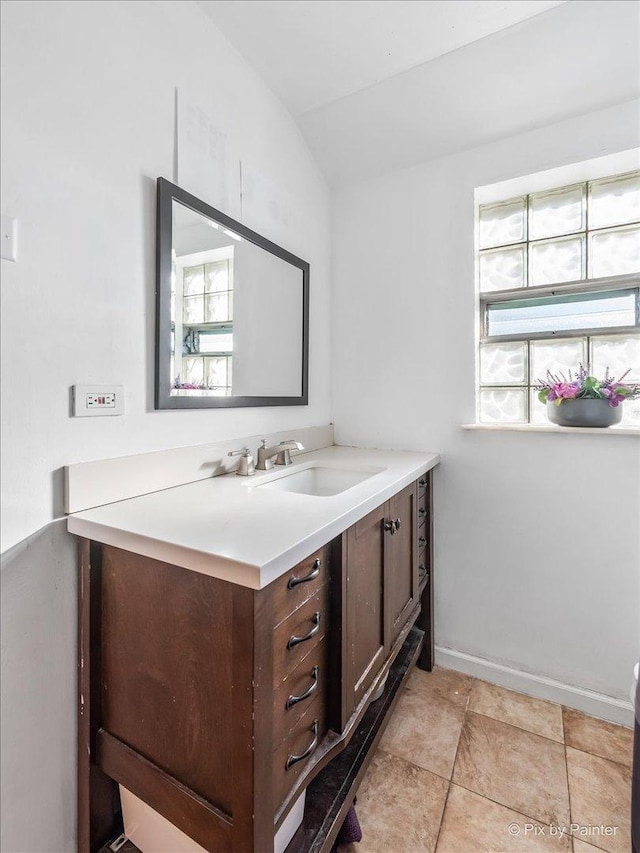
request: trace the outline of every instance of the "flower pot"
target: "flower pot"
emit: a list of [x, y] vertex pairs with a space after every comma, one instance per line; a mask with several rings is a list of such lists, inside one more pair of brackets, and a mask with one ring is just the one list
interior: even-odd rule
[[560, 426], [575, 427], [589, 427], [604, 428], [619, 423], [622, 417], [622, 405], [611, 407], [606, 399], [595, 399], [583, 398], [581, 399], [564, 399], [559, 406], [553, 401], [547, 402], [547, 412], [549, 421]]

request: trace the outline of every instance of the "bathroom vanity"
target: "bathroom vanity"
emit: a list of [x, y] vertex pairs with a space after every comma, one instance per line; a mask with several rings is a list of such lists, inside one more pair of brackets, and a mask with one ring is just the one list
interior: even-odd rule
[[[81, 586], [80, 741], [80, 850], [98, 849], [112, 830], [118, 784], [206, 850], [267, 853], [282, 843], [280, 829], [313, 779], [341, 775], [336, 816], [315, 833], [308, 820], [291, 841], [291, 850], [329, 850], [374, 748], [413, 661], [430, 670], [433, 660], [432, 468], [439, 462], [437, 455], [329, 447], [299, 456], [291, 466], [245, 478], [232, 475], [210, 478], [72, 514], [68, 529], [80, 536]], [[338, 757], [346, 754], [355, 733], [365, 737], [363, 718], [376, 710], [376, 737], [358, 754], [359, 772], [349, 776], [351, 765], [336, 771]], [[400, 658], [405, 662], [388, 687], [382, 692], [388, 672]]]

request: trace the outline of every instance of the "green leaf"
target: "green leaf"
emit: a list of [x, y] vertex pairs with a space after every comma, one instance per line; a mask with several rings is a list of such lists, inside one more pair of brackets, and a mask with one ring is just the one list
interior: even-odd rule
[[561, 397], [557, 397], [555, 400], [555, 402], [556, 406], [560, 406], [562, 402], [562, 398]]
[[541, 389], [538, 393], [538, 400], [542, 403], [546, 405], [549, 392], [549, 390], [547, 389]]

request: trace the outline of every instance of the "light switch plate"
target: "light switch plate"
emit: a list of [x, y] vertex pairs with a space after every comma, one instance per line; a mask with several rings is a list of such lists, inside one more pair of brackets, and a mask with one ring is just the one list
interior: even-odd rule
[[17, 259], [17, 230], [18, 224], [17, 220], [2, 214], [0, 224], [0, 258], [15, 262]]
[[124, 386], [96, 385], [74, 385], [72, 389], [73, 404], [72, 408], [73, 416], [78, 417], [93, 417], [123, 415], [124, 411]]

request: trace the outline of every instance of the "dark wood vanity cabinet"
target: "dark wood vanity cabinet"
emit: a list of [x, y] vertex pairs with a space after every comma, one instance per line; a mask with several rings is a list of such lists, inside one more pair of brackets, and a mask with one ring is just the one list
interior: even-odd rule
[[389, 645], [393, 645], [417, 604], [418, 594], [417, 527], [417, 484], [413, 483], [392, 498], [388, 503], [389, 524], [386, 533], [385, 578], [385, 615], [388, 623]]
[[346, 660], [343, 676], [343, 720], [346, 721], [371, 685], [384, 662], [389, 644], [389, 635], [385, 609], [385, 548], [387, 535], [384, 528], [388, 519], [387, 510], [388, 504], [384, 504], [363, 518], [343, 534], [346, 615], [344, 645]]
[[431, 471], [417, 480], [417, 526], [416, 541], [419, 592], [421, 603], [421, 610], [416, 625], [426, 633], [418, 662], [420, 668], [429, 671], [433, 668], [435, 659], [434, 642], [434, 602], [433, 579], [433, 550], [434, 546], [433, 525], [433, 475]]
[[346, 644], [348, 651], [346, 673], [345, 698], [347, 717], [355, 710], [378, 674], [381, 667], [416, 607], [418, 598], [418, 580], [416, 527], [417, 523], [416, 508], [417, 484], [413, 483], [351, 527], [344, 535], [347, 616], [346, 621]]
[[117, 794], [114, 779], [210, 851], [271, 853], [275, 832], [302, 791], [346, 747], [418, 615], [423, 594], [421, 627], [432, 634], [432, 611], [424, 596], [432, 591], [419, 581], [419, 565], [430, 551], [430, 540], [421, 552], [421, 535], [431, 536], [427, 513], [419, 514], [430, 492], [416, 481], [264, 589], [254, 590], [106, 545], [81, 540], [79, 776], [79, 850], [96, 850], [109, 835]]

